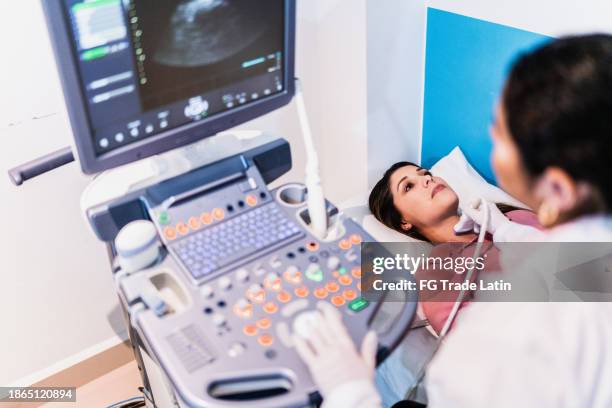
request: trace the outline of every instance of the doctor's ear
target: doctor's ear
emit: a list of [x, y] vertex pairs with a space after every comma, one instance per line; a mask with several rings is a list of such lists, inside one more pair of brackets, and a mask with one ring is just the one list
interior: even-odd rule
[[402, 221], [401, 223], [401, 227], [405, 232], [410, 231], [413, 227], [413, 225], [412, 224], [405, 221]]
[[541, 224], [546, 227], [556, 225], [563, 216], [573, 212], [585, 198], [587, 194], [583, 185], [579, 185], [568, 173], [557, 167], [546, 168], [544, 173], [535, 184], [535, 194], [540, 202], [539, 208], [537, 210], [538, 218]]

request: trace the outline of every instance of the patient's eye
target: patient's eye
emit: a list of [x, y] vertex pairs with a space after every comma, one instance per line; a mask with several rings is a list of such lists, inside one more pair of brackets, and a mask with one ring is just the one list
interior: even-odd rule
[[409, 182], [406, 183], [404, 188], [405, 192], [408, 192], [413, 186], [413, 184]]

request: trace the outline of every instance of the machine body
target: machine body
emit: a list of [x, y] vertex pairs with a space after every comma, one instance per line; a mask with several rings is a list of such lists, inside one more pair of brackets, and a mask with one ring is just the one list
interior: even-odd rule
[[[234, 406], [291, 407], [308, 406], [317, 401], [318, 394], [306, 367], [292, 347], [293, 322], [301, 313], [315, 309], [318, 302], [329, 302], [343, 311], [344, 321], [355, 342], [359, 342], [372, 325], [383, 303], [370, 303], [361, 297], [361, 265], [360, 242], [372, 239], [361, 227], [328, 202], [327, 212], [332, 231], [325, 242], [311, 232], [307, 204], [307, 191], [302, 184], [288, 184], [270, 191], [260, 168], [278, 174], [290, 166], [290, 156], [265, 155], [287, 145], [281, 138], [256, 148], [261, 155], [249, 156], [249, 152], [226, 157], [202, 167], [135, 191], [87, 211], [92, 226], [100, 238], [104, 237], [112, 247], [113, 231], [137, 219], [148, 220], [155, 224], [163, 245], [159, 259], [147, 269], [127, 273], [115, 262], [114, 277], [119, 295], [133, 334], [132, 343], [140, 345], [140, 361], [152, 361], [163, 380], [165, 398], [152, 398], [155, 407], [164, 399], [182, 407], [215, 407]], [[416, 309], [416, 299], [405, 299], [378, 327], [382, 357], [394, 348], [409, 328]], [[272, 158], [258, 164], [256, 157]], [[145, 378], [151, 369], [143, 364]], [[132, 211], [137, 202], [141, 211]]]

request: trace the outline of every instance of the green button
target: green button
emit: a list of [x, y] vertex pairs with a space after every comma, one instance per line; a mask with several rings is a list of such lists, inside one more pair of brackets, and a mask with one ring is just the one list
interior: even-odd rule
[[338, 269], [339, 274], [342, 275], [346, 274], [347, 273], [347, 269], [344, 267], [342, 267]]
[[349, 309], [353, 311], [354, 312], [359, 312], [366, 308], [369, 304], [367, 300], [363, 298], [358, 298], [360, 299], [356, 299], [348, 304]]
[[320, 282], [323, 281], [323, 272], [319, 269], [311, 269], [306, 271], [305, 276], [309, 279], [316, 282]]
[[161, 212], [159, 216], [159, 222], [161, 225], [165, 225], [169, 223], [170, 222], [170, 218], [167, 212]]

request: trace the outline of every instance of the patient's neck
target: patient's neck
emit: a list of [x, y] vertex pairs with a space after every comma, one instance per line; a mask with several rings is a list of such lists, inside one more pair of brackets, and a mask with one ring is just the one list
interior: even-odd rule
[[443, 220], [435, 226], [422, 228], [421, 233], [429, 240], [433, 243], [436, 244], [452, 242], [471, 242], [477, 235], [473, 233], [469, 233], [458, 235], [455, 234], [454, 227], [459, 221], [460, 217], [457, 215], [453, 215]]

